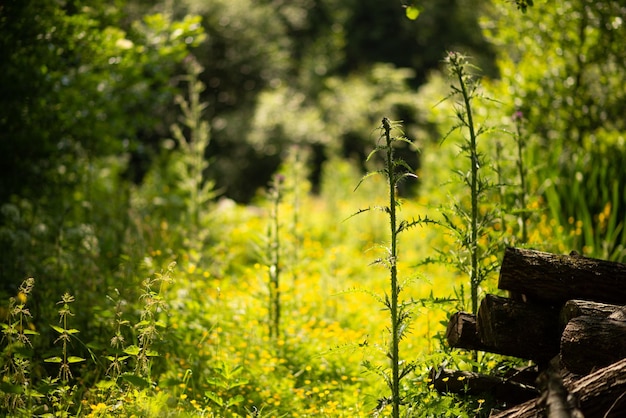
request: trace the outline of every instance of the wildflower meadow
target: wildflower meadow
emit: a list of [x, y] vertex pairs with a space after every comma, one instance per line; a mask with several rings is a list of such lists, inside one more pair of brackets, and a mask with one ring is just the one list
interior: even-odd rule
[[[484, 417], [503, 405], [488, 396], [438, 393], [430, 380], [430, 371], [443, 365], [497, 376], [523, 360], [487, 353], [449, 348], [444, 338], [449, 316], [458, 311], [476, 312], [481, 295], [497, 292], [498, 269], [505, 248], [514, 246], [563, 253], [575, 250], [585, 255], [618, 261], [626, 260], [623, 92], [623, 6], [614, 1], [488, 2], [472, 11], [474, 2], [460, 2], [448, 19], [467, 18], [486, 47], [477, 47], [463, 32], [436, 51], [431, 66], [416, 75], [410, 67], [428, 55], [425, 46], [417, 53], [375, 50], [396, 62], [366, 61], [369, 49], [357, 45], [375, 42], [376, 31], [364, 33], [356, 16], [366, 16], [369, 5], [340, 5], [335, 1], [306, 2], [192, 1], [151, 7], [134, 0], [113, 5], [64, 2], [59, 8], [41, 0], [48, 17], [16, 5], [0, 6], [0, 30], [17, 32], [34, 43], [15, 41], [3, 83], [36, 87], [16, 114], [3, 106], [0, 121], [17, 145], [12, 150], [26, 162], [8, 162], [0, 202], [0, 325], [0, 415], [14, 417]], [[399, 33], [419, 43], [435, 25], [438, 7], [420, 1], [396, 4]], [[3, 16], [34, 17], [28, 30]], [[20, 78], [33, 64], [35, 85]], [[32, 61], [45, 51], [47, 63]], [[556, 30], [554, 21], [563, 21], [566, 29]], [[13, 124], [13, 116], [28, 123]]]

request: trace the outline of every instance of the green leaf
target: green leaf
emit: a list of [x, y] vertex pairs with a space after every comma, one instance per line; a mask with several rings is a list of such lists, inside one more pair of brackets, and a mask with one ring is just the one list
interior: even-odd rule
[[18, 385], [16, 385], [6, 382], [2, 381], [4, 382], [0, 382], [0, 391], [1, 391], [7, 394], [22, 394], [24, 391], [22, 386]]
[[213, 392], [205, 392], [205, 396], [214, 402], [220, 407], [224, 406], [224, 402], [222, 398], [217, 394]]
[[211, 378], [207, 378], [206, 381], [209, 385], [219, 387], [224, 389], [228, 388], [228, 384], [225, 382], [220, 378], [215, 378], [209, 377]]
[[74, 356], [70, 356], [67, 358], [67, 362], [71, 364], [72, 363], [78, 363], [84, 361], [85, 361], [85, 359], [80, 357]]
[[139, 347], [135, 345], [132, 345], [124, 349], [124, 353], [129, 354], [127, 355], [135, 356], [139, 354], [140, 350], [140, 348]]
[[44, 360], [45, 362], [52, 363], [60, 363], [62, 362], [62, 358], [57, 356], [55, 357], [51, 357]]
[[106, 359], [112, 362], [115, 361], [123, 361], [129, 358], [129, 356], [105, 356]]
[[244, 401], [244, 397], [241, 395], [236, 395], [235, 397], [231, 398], [227, 401], [227, 407], [233, 406]]
[[407, 18], [411, 20], [416, 20], [418, 17], [420, 13], [420, 10], [415, 6], [407, 6], [405, 11], [406, 15]]
[[102, 380], [98, 382], [94, 385], [99, 389], [104, 390], [110, 389], [116, 386], [116, 382], [113, 380]]
[[134, 386], [145, 389], [146, 388], [150, 387], [150, 382], [147, 380], [139, 376], [132, 374], [124, 374], [120, 377], [128, 382]]
[[52, 329], [61, 334], [65, 333], [65, 329], [61, 327], [53, 325], [50, 325]]

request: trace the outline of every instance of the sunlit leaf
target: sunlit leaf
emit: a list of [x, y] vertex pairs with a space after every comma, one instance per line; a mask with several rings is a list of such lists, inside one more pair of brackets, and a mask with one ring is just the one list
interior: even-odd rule
[[412, 20], [416, 20], [418, 17], [420, 13], [420, 10], [415, 6], [407, 6], [405, 12], [408, 19]]
[[65, 329], [61, 327], [53, 325], [50, 325], [52, 329], [61, 334], [65, 333]]
[[131, 355], [131, 356], [135, 356], [139, 354], [140, 350], [140, 348], [139, 347], [135, 345], [132, 345], [123, 350], [125, 353]]
[[224, 404], [224, 402], [222, 398], [217, 394], [213, 392], [205, 392], [205, 396], [214, 402], [219, 406], [222, 407]]

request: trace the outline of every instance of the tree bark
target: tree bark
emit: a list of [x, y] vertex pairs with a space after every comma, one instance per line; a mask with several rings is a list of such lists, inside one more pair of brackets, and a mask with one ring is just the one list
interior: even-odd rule
[[621, 360], [584, 377], [577, 381], [569, 388], [570, 392], [576, 396], [581, 410], [586, 417], [593, 417], [616, 418], [626, 416], [626, 359]]
[[540, 363], [545, 363], [558, 354], [560, 334], [557, 310], [548, 307], [520, 302], [489, 294], [482, 300], [477, 317], [477, 328], [480, 339], [483, 345], [489, 347], [489, 351], [500, 354], [534, 360]]
[[588, 373], [593, 369], [607, 366], [626, 357], [626, 322], [612, 319], [590, 316], [580, 316], [569, 321], [561, 337], [561, 359], [565, 367], [573, 373], [583, 375]]
[[535, 398], [503, 411], [492, 412], [489, 416], [489, 418], [545, 418], [547, 417], [544, 405], [539, 404], [540, 398]]
[[623, 308], [619, 305], [609, 304], [589, 301], [585, 300], [568, 300], [561, 310], [560, 317], [560, 322], [563, 328], [567, 325], [568, 322], [574, 318], [581, 316], [593, 316], [601, 318], [606, 318]]
[[530, 300], [536, 300], [548, 302], [557, 305], [562, 304], [571, 299], [583, 299], [616, 304], [626, 304], [626, 287], [622, 284], [626, 282], [626, 264], [584, 257], [579, 255], [559, 255], [531, 250], [515, 248], [506, 248], [500, 272], [498, 287], [501, 289], [523, 294]]
[[455, 348], [460, 348], [469, 350], [490, 351], [489, 347], [484, 346], [481, 342], [477, 333], [476, 318], [473, 314], [465, 312], [456, 312], [451, 317], [448, 324], [446, 332], [446, 339], [450, 347]]
[[[585, 417], [592, 418], [598, 417], [607, 418], [617, 418], [626, 416], [626, 359], [623, 359], [578, 380], [567, 388], [578, 404], [579, 409]], [[491, 414], [489, 418], [536, 418], [547, 417], [547, 412], [540, 398], [536, 398], [504, 411]]]
[[519, 383], [512, 380], [500, 377], [480, 374], [474, 372], [453, 370], [440, 368], [436, 370], [432, 369], [430, 373], [430, 377], [435, 389], [441, 393], [452, 393], [476, 396], [488, 394], [499, 401], [514, 404], [521, 403], [538, 396], [539, 392], [535, 387]]

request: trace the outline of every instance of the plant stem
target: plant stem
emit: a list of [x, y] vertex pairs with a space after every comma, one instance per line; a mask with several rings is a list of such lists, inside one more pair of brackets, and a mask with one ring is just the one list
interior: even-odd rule
[[389, 120], [384, 117], [383, 122], [384, 133], [386, 141], [386, 149], [387, 153], [386, 164], [387, 175], [389, 183], [389, 209], [390, 225], [391, 245], [390, 256], [391, 302], [390, 306], [392, 339], [390, 356], [392, 365], [392, 417], [397, 418], [400, 416], [399, 364], [400, 364], [399, 353], [399, 327], [398, 308], [399, 290], [397, 280], [397, 243], [396, 210], [396, 183], [393, 150], [391, 135], [391, 128]]
[[279, 209], [281, 197], [281, 189], [282, 176], [279, 175], [274, 178], [271, 193], [272, 204], [271, 223], [268, 232], [269, 274], [269, 329], [270, 337], [278, 338], [280, 329], [280, 316], [281, 312], [280, 299], [280, 240]]
[[520, 201], [519, 203], [521, 211], [521, 215], [522, 243], [526, 243], [528, 239], [527, 224], [528, 215], [526, 211], [527, 186], [526, 185], [526, 173], [523, 156], [524, 146], [522, 127], [523, 120], [522, 122], [523, 115], [519, 111], [516, 115], [516, 128], [517, 156], [517, 165], [520, 181]]
[[464, 102], [466, 114], [466, 124], [469, 131], [470, 138], [471, 188], [471, 237], [470, 248], [471, 266], [470, 275], [471, 293], [472, 313], [476, 315], [478, 307], [478, 288], [481, 280], [480, 279], [478, 269], [478, 249], [477, 245], [478, 233], [478, 182], [479, 160], [477, 149], [477, 144], [471, 104], [471, 98], [464, 79], [464, 71], [462, 66], [459, 66], [456, 71]]

